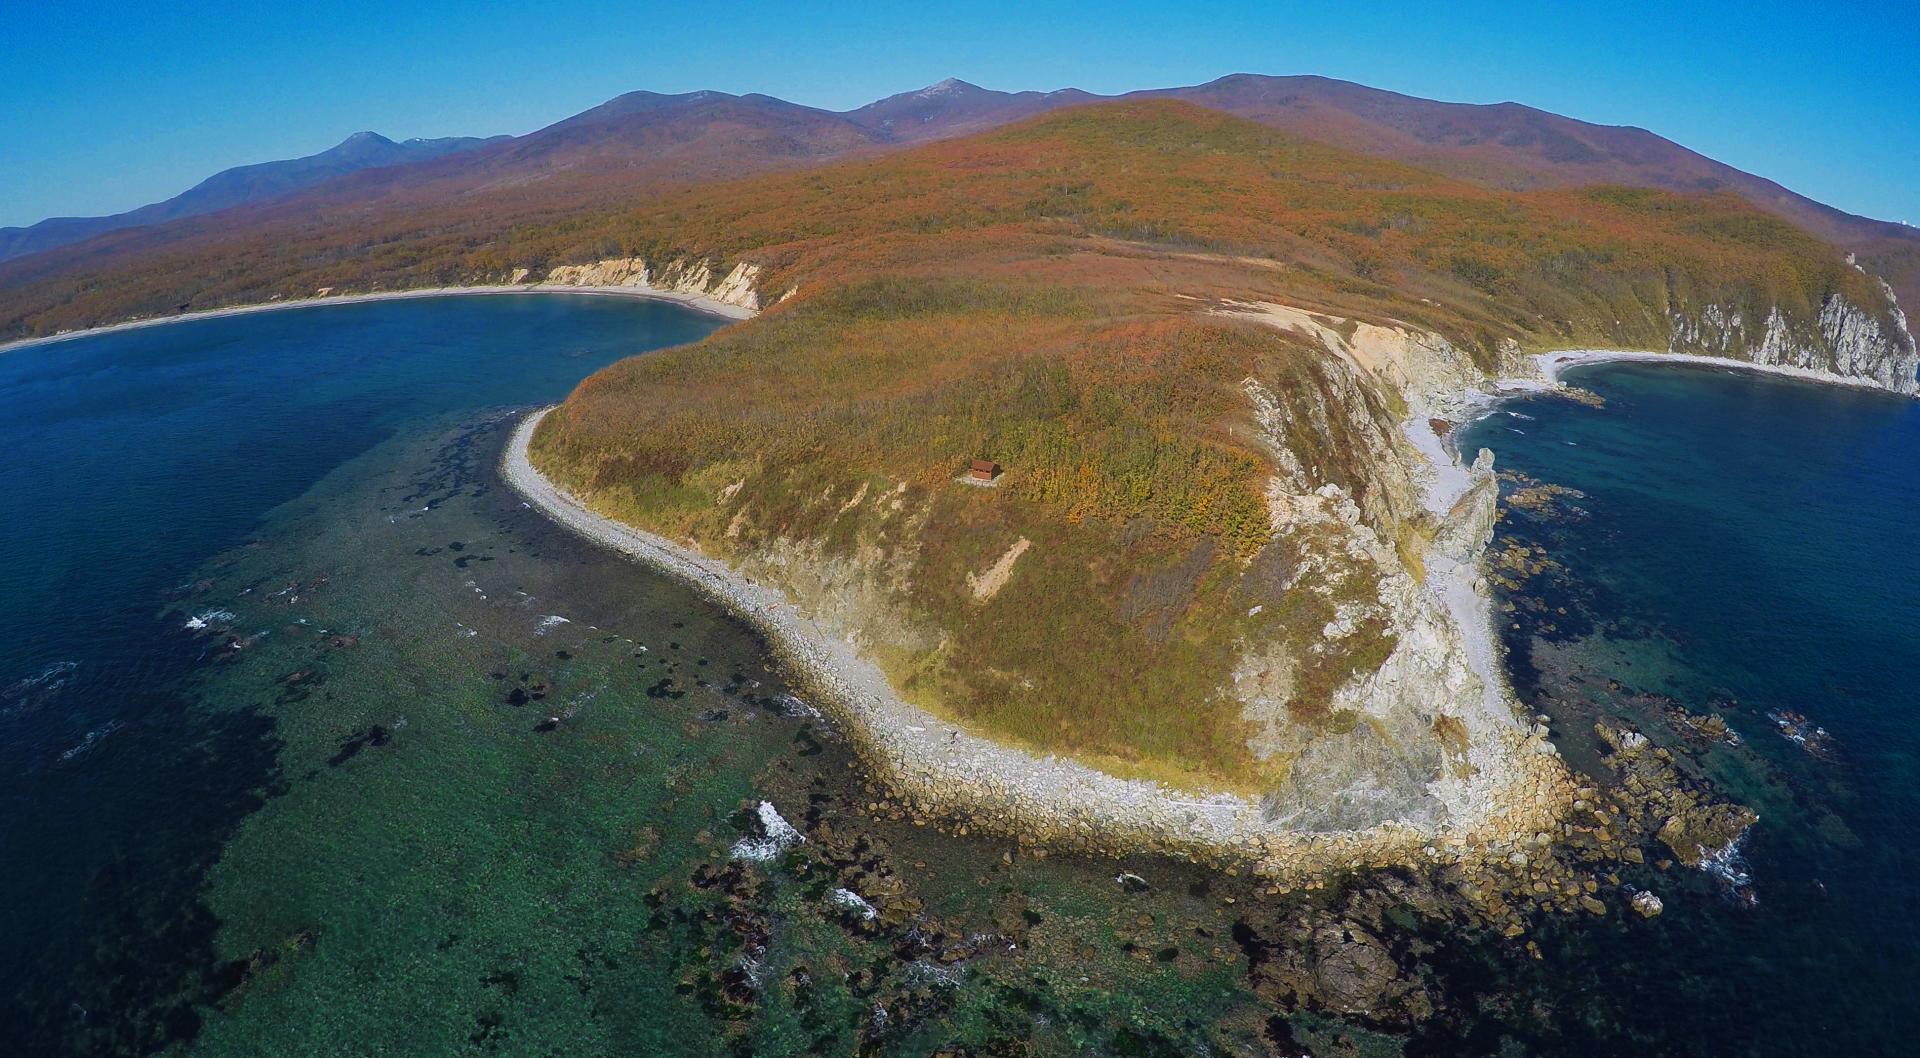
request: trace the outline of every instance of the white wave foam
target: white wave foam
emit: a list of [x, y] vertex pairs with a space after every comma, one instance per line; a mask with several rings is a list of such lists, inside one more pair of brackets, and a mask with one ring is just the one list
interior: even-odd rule
[[69, 761], [93, 748], [98, 742], [119, 729], [121, 725], [118, 721], [111, 721], [102, 727], [88, 733], [81, 742], [66, 750], [59, 756], [62, 762]]
[[49, 665], [37, 674], [20, 679], [0, 694], [0, 700], [8, 700], [20, 697], [32, 691], [52, 691], [66, 684], [68, 676], [78, 668], [77, 661], [58, 661]]
[[1698, 868], [1717, 880], [1728, 895], [1750, 907], [1758, 902], [1753, 889], [1753, 880], [1741, 848], [1747, 832], [1743, 831], [1724, 847], [1710, 852], [1702, 858]]
[[858, 913], [863, 920], [873, 920], [877, 915], [877, 911], [871, 904], [857, 893], [847, 888], [836, 888], [830, 892], [830, 897], [834, 904], [842, 909]]
[[822, 714], [816, 708], [791, 693], [785, 693], [776, 697], [775, 702], [779, 705], [782, 715], [791, 718], [805, 718], [822, 719]]
[[805, 837], [785, 819], [769, 801], [760, 801], [757, 810], [757, 817], [762, 836], [742, 839], [731, 848], [732, 858], [756, 862], [771, 861], [795, 845], [805, 842]]

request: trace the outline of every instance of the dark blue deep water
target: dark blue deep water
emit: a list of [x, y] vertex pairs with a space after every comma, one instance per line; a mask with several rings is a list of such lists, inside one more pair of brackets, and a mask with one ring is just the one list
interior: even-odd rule
[[[1920, 403], [1874, 392], [1721, 369], [1616, 362], [1574, 370], [1566, 380], [1604, 397], [1602, 408], [1546, 396], [1507, 403], [1462, 435], [1463, 449], [1493, 448], [1500, 469], [1579, 491], [1548, 514], [1509, 510], [1499, 535], [1546, 549], [1563, 566], [1514, 591], [1547, 604], [1502, 620], [1518, 690], [1554, 718], [1555, 738], [1575, 763], [1592, 760], [1594, 720], [1641, 729], [1762, 817], [1741, 845], [1751, 898], [1674, 874], [1649, 874], [1646, 886], [1667, 896], [1665, 916], [1567, 936], [1545, 953], [1564, 1045], [1586, 1040], [1592, 1054], [1901, 1055], [1920, 1053], [1920, 682]], [[1704, 748], [1679, 736], [1671, 712], [1646, 706], [1649, 693], [1694, 714], [1720, 713], [1745, 743]], [[1789, 739], [1771, 713], [1827, 732], [1809, 748]]]
[[[178, 323], [29, 347], [0, 355], [0, 686], [0, 1039], [17, 1046], [49, 1038], [48, 1023], [100, 1021], [157, 1001], [199, 966], [212, 922], [194, 900], [199, 880], [240, 818], [273, 792], [274, 725], [247, 709], [210, 715], [185, 711], [189, 675], [207, 651], [161, 608], [195, 593], [187, 578], [204, 560], [247, 541], [266, 511], [300, 496], [329, 471], [404, 429], [453, 413], [556, 401], [593, 370], [635, 352], [697, 340], [724, 322], [660, 302], [589, 296], [528, 295], [423, 299], [305, 308]], [[191, 1028], [156, 1023], [117, 1040], [135, 1050]]]

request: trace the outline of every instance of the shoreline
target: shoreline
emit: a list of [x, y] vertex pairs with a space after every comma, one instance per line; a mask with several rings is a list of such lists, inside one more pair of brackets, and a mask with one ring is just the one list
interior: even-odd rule
[[[1533, 395], [1558, 393], [1574, 387], [1563, 379], [1565, 372], [1588, 366], [1619, 362], [1686, 365], [1756, 373], [1794, 380], [1870, 390], [1893, 397], [1913, 397], [1886, 387], [1873, 378], [1843, 375], [1818, 369], [1760, 363], [1727, 357], [1662, 352], [1655, 350], [1568, 349], [1526, 355], [1520, 359], [1539, 373], [1535, 376], [1509, 375], [1496, 378], [1452, 395], [1452, 405], [1458, 419], [1439, 447], [1457, 462], [1454, 471], [1439, 465], [1442, 476], [1458, 475], [1457, 465], [1467, 462], [1454, 439], [1461, 429], [1496, 412], [1508, 400]], [[1408, 437], [1432, 461], [1435, 455], [1417, 434], [1427, 427], [1409, 422]]]
[[[1587, 365], [1614, 362], [1674, 363], [1748, 371], [1806, 381], [1870, 389], [1896, 396], [1906, 396], [1870, 378], [1844, 375], [1813, 368], [1761, 363], [1733, 358], [1642, 350], [1583, 350], [1577, 349], [1534, 354], [1530, 358], [1539, 368], [1549, 387], [1566, 385], [1560, 378], [1566, 371]], [[1507, 385], [1510, 392], [1525, 392], [1529, 387], [1509, 383], [1523, 383], [1529, 380], [1503, 380], [1494, 391], [1499, 396], [1501, 385]]]
[[[882, 670], [797, 607], [777, 588], [757, 583], [716, 558], [600, 514], [533, 467], [528, 450], [535, 428], [557, 405], [531, 412], [516, 424], [499, 464], [503, 478], [532, 508], [595, 543], [685, 582], [756, 629], [804, 692], [848, 738], [866, 769], [914, 813], [953, 823], [960, 833], [988, 831], [1032, 846], [1117, 856], [1143, 852], [1247, 869], [1283, 884], [1317, 888], [1334, 874], [1370, 867], [1459, 865], [1469, 870], [1500, 866], [1536, 834], [1554, 831], [1575, 778], [1516, 702], [1494, 630], [1493, 606], [1481, 563], [1486, 545], [1458, 515], [1469, 504], [1491, 508], [1493, 485], [1492, 466], [1469, 460], [1415, 415], [1403, 430], [1428, 467], [1421, 489], [1422, 506], [1449, 527], [1446, 544], [1430, 555], [1424, 588], [1461, 630], [1470, 667], [1482, 682], [1486, 708], [1521, 720], [1514, 732], [1497, 732], [1489, 749], [1503, 764], [1469, 795], [1470, 811], [1434, 827], [1392, 820], [1360, 831], [1302, 831], [1266, 819], [1259, 800], [1228, 793], [1197, 794], [1145, 780], [1122, 779], [1073, 759], [1005, 745], [938, 718], [898, 698]], [[1805, 369], [1656, 351], [1566, 350], [1525, 357], [1533, 370], [1456, 391], [1447, 401], [1469, 421], [1491, 412], [1508, 398], [1562, 388], [1561, 373], [1583, 364], [1616, 361], [1672, 362], [1748, 369], [1790, 377], [1883, 389], [1871, 379], [1854, 379]]]
[[441, 297], [524, 294], [567, 294], [635, 298], [673, 302], [703, 313], [736, 321], [754, 318], [758, 311], [697, 294], [666, 289], [628, 285], [581, 286], [542, 284], [456, 286], [333, 295], [255, 303], [132, 320], [40, 337], [17, 339], [0, 344], [0, 355], [24, 348], [155, 326], [290, 309]]
[[[1259, 802], [1228, 793], [1195, 794], [1143, 780], [1122, 779], [1056, 754], [1042, 756], [976, 735], [900, 700], [879, 668], [798, 609], [778, 589], [750, 581], [723, 562], [595, 512], [532, 466], [528, 443], [552, 406], [529, 413], [514, 428], [499, 464], [503, 478], [533, 509], [592, 541], [683, 581], [756, 627], [796, 681], [847, 736], [865, 765], [915, 811], [954, 820], [960, 828], [999, 833], [1029, 845], [1114, 855], [1146, 852], [1251, 869], [1271, 878], [1313, 887], [1335, 872], [1373, 866], [1493, 862], [1544, 827], [1542, 791], [1558, 788], [1557, 759], [1542, 752], [1537, 739], [1516, 736], [1507, 748], [1517, 766], [1483, 796], [1479, 818], [1430, 830], [1394, 822], [1359, 831], [1300, 831], [1267, 821]], [[1468, 592], [1477, 567], [1458, 571]]]
[[[1561, 376], [1574, 368], [1616, 362], [1679, 364], [1740, 370], [1803, 381], [1826, 383], [1873, 390], [1896, 397], [1905, 396], [1870, 379], [1793, 366], [1765, 364], [1720, 357], [1641, 350], [1568, 349], [1527, 355], [1520, 362], [1533, 366], [1539, 376], [1512, 375], [1489, 379], [1481, 385], [1448, 395], [1459, 419], [1444, 438], [1437, 436], [1421, 415], [1411, 414], [1403, 425], [1403, 435], [1428, 462], [1434, 476], [1424, 491], [1427, 511], [1441, 519], [1476, 485], [1477, 456], [1471, 462], [1456, 440], [1461, 430], [1499, 410], [1509, 400], [1532, 395], [1557, 393], [1572, 388]], [[1515, 700], [1507, 667], [1496, 646], [1491, 599], [1472, 587], [1472, 579], [1479, 571], [1449, 558], [1440, 573], [1447, 581], [1437, 592], [1463, 630], [1477, 671], [1489, 679], [1497, 677], [1501, 692], [1510, 702]], [[1494, 673], [1484, 670], [1490, 659]], [[1482, 446], [1489, 457], [1498, 455]]]

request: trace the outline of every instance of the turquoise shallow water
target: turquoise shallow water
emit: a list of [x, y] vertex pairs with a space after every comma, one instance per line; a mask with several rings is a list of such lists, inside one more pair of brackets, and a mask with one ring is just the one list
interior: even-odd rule
[[196, 566], [257, 533], [264, 513], [297, 497], [342, 463], [433, 416], [487, 406], [556, 400], [593, 369], [636, 351], [698, 339], [722, 322], [674, 306], [630, 299], [545, 295], [401, 301], [296, 309], [146, 328], [22, 349], [0, 356], [0, 555], [0, 778], [0, 996], [20, 999], [0, 1009], [0, 1031], [15, 1039], [39, 1039], [37, 1025], [106, 1018], [170, 990], [196, 968], [213, 922], [193, 899], [198, 880], [238, 821], [275, 787], [273, 721], [256, 710], [202, 713], [191, 708], [208, 641], [182, 634], [180, 615], [159, 613], [171, 598], [192, 596]]
[[[1751, 893], [1668, 900], [1668, 913], [1645, 929], [1580, 931], [1547, 951], [1568, 969], [1549, 991], [1576, 1040], [1632, 1039], [1644, 1054], [1911, 1055], [1920, 1044], [1920, 921], [1911, 910], [1920, 894], [1920, 714], [1913, 676], [1920, 640], [1920, 404], [1884, 394], [1723, 369], [1613, 363], [1571, 371], [1567, 380], [1603, 396], [1604, 408], [1547, 397], [1511, 402], [1465, 432], [1463, 448], [1492, 447], [1501, 468], [1584, 493], [1551, 515], [1510, 509], [1501, 536], [1546, 547], [1562, 566], [1509, 593], [1549, 604], [1504, 616], [1518, 689], [1555, 718], [1555, 736], [1576, 762], [1591, 754], [1593, 720], [1629, 723], [1679, 752], [1762, 818], [1741, 846]], [[1650, 708], [1636, 690], [1666, 696], [1694, 715], [1718, 711], [1743, 738], [1744, 746], [1689, 747], [1668, 709]], [[1826, 730], [1831, 743], [1803, 748], [1769, 716], [1793, 713]]]
[[[1581, 492], [1549, 508], [1509, 507], [1502, 536], [1547, 547], [1560, 563], [1502, 595], [1515, 677], [1575, 762], [1593, 760], [1593, 721], [1637, 726], [1763, 817], [1742, 847], [1749, 886], [1686, 869], [1626, 872], [1668, 902], [1662, 917], [1548, 920], [1531, 933], [1543, 955], [1424, 916], [1443, 903], [1397, 872], [1284, 898], [1183, 864], [1042, 858], [1011, 843], [922, 827], [866, 785], [841, 742], [791, 697], [752, 633], [680, 588], [557, 530], [500, 486], [493, 468], [513, 408], [548, 401], [612, 358], [700, 337], [718, 324], [675, 307], [605, 298], [454, 298], [290, 311], [115, 334], [0, 355], [0, 483], [15, 515], [0, 524], [0, 1016], [3, 1055], [744, 1054], [1886, 1055], [1911, 1053], [1916, 732], [1905, 673], [1916, 652], [1916, 406], [1873, 394], [1711, 371], [1617, 365], [1579, 375], [1608, 402], [1520, 401], [1470, 429], [1507, 467]], [[1338, 1017], [1313, 992], [1355, 931], [1371, 931], [1399, 974], [1391, 1004]], [[733, 857], [766, 799], [808, 840], [765, 864]], [[1673, 710], [1721, 713], [1746, 739], [1739, 748], [1688, 743]], [[1786, 708], [1826, 727], [1833, 745], [1817, 755], [1784, 738], [1766, 714]]]

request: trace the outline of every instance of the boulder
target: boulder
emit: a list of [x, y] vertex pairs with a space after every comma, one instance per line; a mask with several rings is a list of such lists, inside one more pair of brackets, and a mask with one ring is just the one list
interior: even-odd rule
[[1728, 803], [1713, 803], [1689, 806], [1669, 818], [1658, 832], [1659, 839], [1673, 852], [1675, 860], [1689, 867], [1697, 867], [1710, 855], [1732, 844], [1750, 826], [1758, 820], [1757, 814], [1744, 806]]

